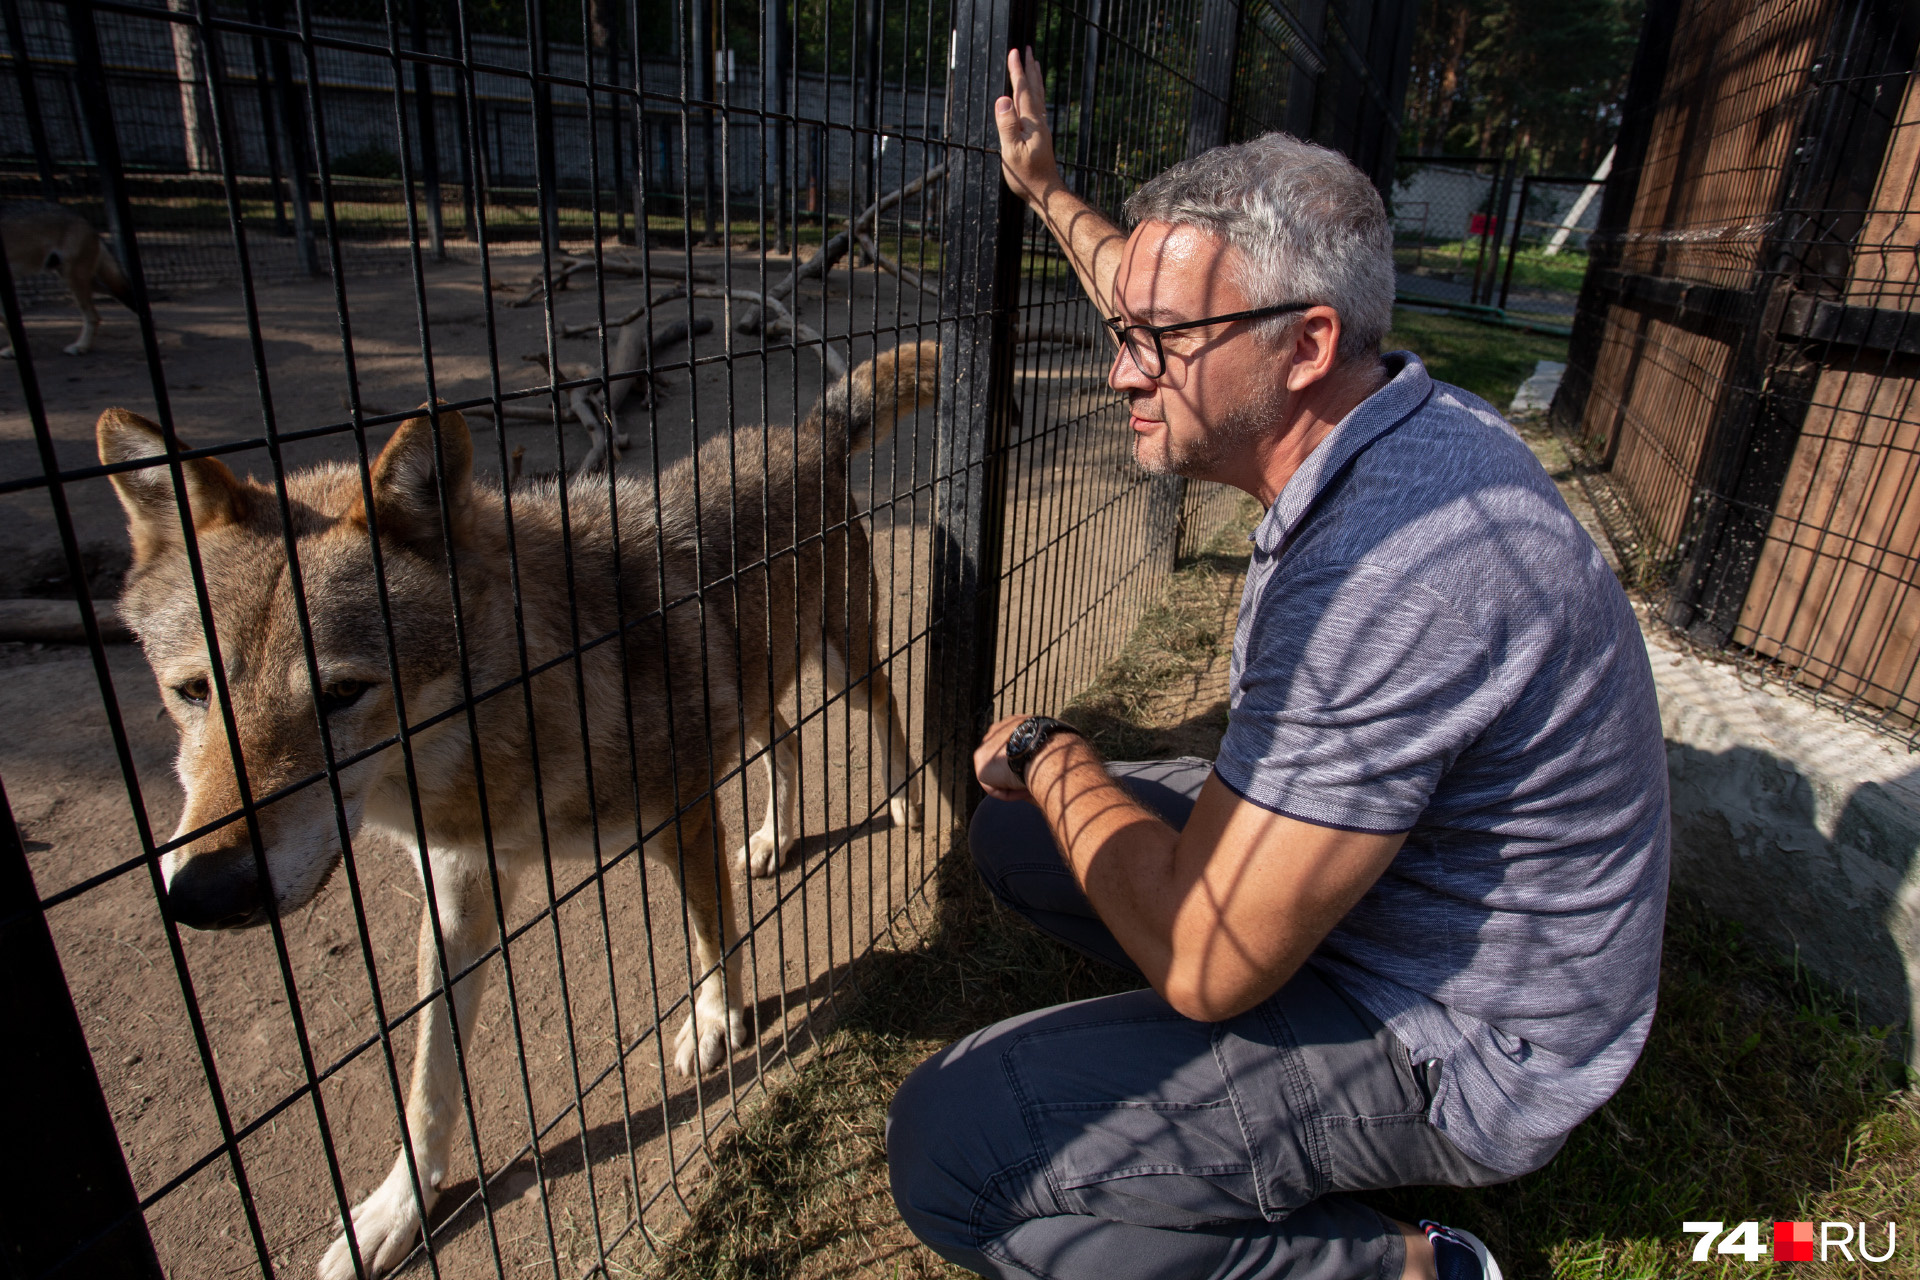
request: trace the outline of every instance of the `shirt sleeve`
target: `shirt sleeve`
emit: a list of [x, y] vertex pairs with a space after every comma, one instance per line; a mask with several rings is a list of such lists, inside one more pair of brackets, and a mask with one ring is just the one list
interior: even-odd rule
[[1498, 714], [1487, 647], [1443, 597], [1402, 573], [1362, 563], [1313, 568], [1290, 576], [1282, 569], [1268, 582], [1245, 634], [1241, 675], [1215, 771], [1242, 798], [1278, 813], [1325, 827], [1393, 834], [1413, 829], [1447, 768]]

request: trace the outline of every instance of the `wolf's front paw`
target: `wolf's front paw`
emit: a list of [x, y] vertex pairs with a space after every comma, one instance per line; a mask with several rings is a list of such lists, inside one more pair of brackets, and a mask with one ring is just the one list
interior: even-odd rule
[[753, 877], [766, 878], [775, 874], [797, 842], [797, 838], [791, 830], [783, 833], [784, 839], [776, 840], [773, 827], [769, 825], [755, 832], [739, 855], [741, 861]]
[[[381, 1186], [352, 1211], [352, 1225], [368, 1280], [390, 1271], [411, 1249], [421, 1225], [411, 1179], [403, 1163], [397, 1166]], [[347, 1237], [343, 1232], [333, 1243], [317, 1267], [318, 1280], [354, 1280], [355, 1270]], [[429, 1197], [434, 1189], [427, 1187]]]
[[66, 346], [62, 349], [65, 354], [72, 355], [81, 355], [88, 354], [91, 349], [90, 344], [84, 344], [79, 342], [75, 342]]
[[723, 1016], [705, 1013], [690, 1016], [677, 1033], [674, 1056], [675, 1067], [682, 1075], [693, 1076], [717, 1069], [725, 1060], [729, 1048], [744, 1048], [749, 1042], [744, 1011], [738, 1008], [728, 1008]]
[[921, 828], [923, 823], [923, 804], [916, 798], [910, 798], [905, 795], [895, 795], [889, 799], [889, 816], [894, 827], [917, 830]]

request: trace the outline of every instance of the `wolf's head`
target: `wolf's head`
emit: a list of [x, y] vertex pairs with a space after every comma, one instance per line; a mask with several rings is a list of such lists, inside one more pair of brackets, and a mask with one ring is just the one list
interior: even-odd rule
[[[470, 436], [461, 415], [444, 411], [435, 425], [425, 416], [404, 422], [371, 467], [371, 519], [359, 467], [334, 464], [287, 476], [284, 509], [278, 490], [239, 477], [211, 456], [181, 460], [177, 489], [160, 428], [131, 412], [110, 408], [96, 424], [99, 457], [109, 466], [150, 458], [152, 464], [111, 476], [129, 520], [134, 559], [120, 607], [141, 642], [181, 739], [175, 767], [186, 793], [182, 815], [163, 869], [175, 918], [198, 929], [242, 927], [265, 922], [271, 904], [284, 914], [312, 900], [340, 860], [344, 839], [398, 768], [396, 683], [410, 721], [449, 705], [458, 696], [445, 546], [466, 541], [473, 508]], [[339, 807], [325, 775], [329, 745], [338, 769]], [[257, 829], [268, 878], [263, 885], [252, 829]]]

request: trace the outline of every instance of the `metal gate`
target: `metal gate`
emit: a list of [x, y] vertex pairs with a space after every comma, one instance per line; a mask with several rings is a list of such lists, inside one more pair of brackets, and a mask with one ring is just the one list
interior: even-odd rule
[[[869, 951], [899, 942], [971, 800], [970, 746], [995, 710], [1059, 707], [1115, 652], [1179, 554], [1226, 518], [1231, 495], [1147, 479], [1131, 467], [1098, 322], [1056, 250], [1001, 189], [991, 120], [1010, 44], [1038, 46], [1068, 180], [1105, 208], [1190, 151], [1280, 127], [1323, 138], [1389, 182], [1412, 16], [1402, 0], [1104, 0], [515, 6], [358, 0], [3, 1], [11, 73], [0, 85], [0, 184], [101, 227], [128, 281], [86, 355], [61, 354], [77, 323], [60, 279], [0, 273], [15, 370], [0, 393], [5, 669], [0, 929], [10, 1046], [0, 1077], [8, 1181], [0, 1212], [10, 1267], [25, 1276], [312, 1274], [358, 1203], [387, 1191], [353, 1231], [417, 1275], [628, 1274], [674, 1226], [719, 1132], [799, 1061]], [[927, 405], [868, 448], [835, 413], [801, 424], [848, 367], [937, 341]], [[222, 881], [188, 903], [178, 868], [217, 853]], [[784, 860], [734, 855], [766, 813]], [[791, 767], [792, 808], [772, 805], [768, 777]], [[458, 1019], [448, 1011], [484, 980], [493, 988]], [[133, 566], [128, 618], [109, 604]], [[889, 690], [906, 747], [888, 739]], [[692, 1017], [693, 1072], [677, 1069]]]

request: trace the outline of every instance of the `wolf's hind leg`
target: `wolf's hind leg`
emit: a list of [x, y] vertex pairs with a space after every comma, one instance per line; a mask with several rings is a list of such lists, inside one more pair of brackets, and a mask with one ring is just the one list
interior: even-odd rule
[[874, 768], [874, 777], [889, 789], [888, 806], [890, 819], [895, 826], [917, 829], [922, 825], [923, 805], [921, 779], [912, 769], [910, 752], [901, 714], [884, 668], [873, 663], [856, 684], [850, 684], [846, 660], [829, 644], [823, 665], [824, 680], [831, 694], [846, 691], [850, 704], [865, 710], [874, 744], [888, 761], [884, 774]]
[[797, 778], [797, 758], [789, 727], [777, 710], [772, 713], [772, 744], [759, 741], [749, 732], [747, 744], [749, 754], [762, 753], [767, 775], [768, 799], [764, 823], [750, 837], [740, 856], [741, 863], [756, 877], [773, 876], [797, 843], [800, 824]]
[[718, 857], [721, 835], [709, 799], [691, 807], [680, 819], [677, 846], [672, 826], [651, 841], [650, 851], [675, 873], [684, 896], [694, 983], [690, 1015], [674, 1038], [674, 1066], [689, 1077], [715, 1069], [727, 1059], [729, 1048], [744, 1048], [749, 1042], [744, 1012], [741, 957], [732, 944], [739, 934], [726, 858]]
[[77, 305], [82, 313], [82, 329], [75, 342], [62, 349], [70, 355], [82, 355], [90, 352], [96, 330], [100, 322], [100, 315], [93, 301], [90, 271], [83, 278], [76, 264], [67, 271], [67, 282]]
[[[383, 1275], [409, 1253], [421, 1228], [423, 1211], [430, 1213], [446, 1176], [452, 1140], [463, 1105], [448, 1003], [442, 993], [440, 950], [436, 945], [431, 914], [423, 913], [418, 950], [418, 991], [436, 997], [418, 1016], [416, 1048], [406, 1122], [413, 1164], [404, 1145], [385, 1181], [352, 1211], [353, 1232], [367, 1277]], [[449, 854], [433, 858], [434, 889], [445, 947], [446, 972], [457, 976], [497, 939], [491, 878], [485, 860]], [[455, 982], [454, 998], [461, 1035], [469, 1035], [491, 963]], [[319, 1280], [348, 1280], [356, 1274], [348, 1239], [344, 1232], [336, 1238], [318, 1267]], [[502, 895], [510, 901], [510, 884], [503, 875]]]

